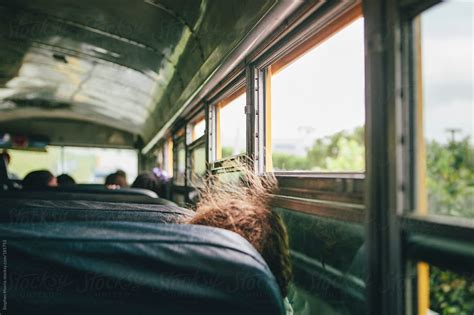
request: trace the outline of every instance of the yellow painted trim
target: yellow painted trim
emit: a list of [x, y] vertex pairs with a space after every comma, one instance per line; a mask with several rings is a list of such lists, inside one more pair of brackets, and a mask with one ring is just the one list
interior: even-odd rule
[[[423, 114], [423, 94], [422, 61], [421, 32], [421, 21], [418, 16], [414, 21], [414, 37], [416, 48], [416, 85], [417, 89], [416, 118], [416, 138], [415, 140], [417, 152], [416, 163], [416, 213], [422, 215], [428, 215], [428, 207], [426, 183], [427, 176], [426, 165], [426, 149], [424, 137]], [[426, 315], [429, 308], [429, 296], [430, 292], [429, 281], [429, 264], [420, 261], [417, 265], [417, 284], [418, 290], [417, 294], [418, 304], [418, 315]]]
[[173, 175], [173, 142], [171, 137], [169, 137], [166, 142], [166, 148], [168, 152], [167, 151], [168, 160], [166, 164], [167, 166], [167, 171], [170, 177], [174, 176]]
[[185, 128], [182, 128], [178, 130], [175, 134], [175, 138], [177, 138], [181, 137], [185, 135]]
[[265, 172], [273, 172], [272, 153], [272, 126], [271, 103], [271, 81], [272, 69], [271, 65], [268, 69], [267, 77], [265, 78], [266, 90], [267, 91], [266, 95], [265, 104]]
[[215, 156], [216, 154], [216, 159], [221, 159], [222, 157], [221, 137], [220, 120], [220, 116], [221, 104], [217, 104], [215, 107], [215, 122], [216, 126], [215, 131], [216, 147]]
[[430, 290], [429, 281], [429, 264], [420, 261], [417, 265], [417, 273], [418, 277], [417, 281], [418, 293], [418, 315], [427, 315], [429, 307], [429, 294]]
[[414, 20], [415, 37], [414, 35], [417, 54], [416, 73], [417, 98], [416, 111], [416, 138], [417, 158], [416, 163], [417, 177], [416, 181], [417, 199], [416, 210], [418, 214], [426, 215], [428, 211], [427, 201], [426, 178], [426, 149], [424, 137], [423, 114], [423, 88], [422, 67], [421, 26], [420, 19], [419, 17]]
[[246, 92], [246, 86], [243, 86], [234, 92], [223, 100], [218, 103], [219, 107], [222, 108], [223, 108], [234, 100], [236, 99]]

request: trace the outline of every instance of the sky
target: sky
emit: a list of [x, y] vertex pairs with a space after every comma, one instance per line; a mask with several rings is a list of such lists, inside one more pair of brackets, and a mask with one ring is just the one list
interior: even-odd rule
[[472, 145], [474, 136], [474, 128], [473, 75], [474, 71], [473, 56], [474, 1], [466, 0], [444, 2], [423, 13], [421, 18], [422, 36], [422, 63], [424, 114], [425, 138], [432, 139], [445, 143], [450, 137], [446, 129], [460, 129], [456, 134], [457, 141], [470, 135]]
[[232, 147], [234, 154], [246, 152], [246, 133], [245, 129], [246, 123], [245, 109], [246, 99], [246, 93], [242, 94], [220, 110], [220, 125], [225, 128], [221, 128], [221, 147]]
[[274, 148], [280, 143], [301, 143], [305, 146], [311, 146], [314, 139], [330, 135], [342, 130], [349, 130], [364, 124], [364, 58], [363, 19], [359, 18], [339, 32], [320, 44], [275, 75], [271, 77], [272, 123], [272, 139]]

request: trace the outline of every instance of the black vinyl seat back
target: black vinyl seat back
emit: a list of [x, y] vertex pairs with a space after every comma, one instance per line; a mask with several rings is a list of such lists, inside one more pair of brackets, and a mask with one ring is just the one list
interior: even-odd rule
[[97, 223], [67, 222], [68, 223], [0, 224], [0, 236], [3, 240], [4, 251], [8, 253], [7, 289], [8, 314], [144, 314], [283, 314], [282, 299], [274, 277], [261, 257], [248, 242], [233, 232], [210, 227], [191, 225], [108, 222]]
[[97, 201], [69, 200], [49, 200], [27, 199], [0, 199], [0, 222], [17, 223], [46, 222], [83, 221], [88, 221], [92, 222], [101, 221], [153, 222], [158, 223], [180, 223], [192, 217], [194, 212], [176, 205], [116, 203]]
[[69, 192], [86, 193], [95, 194], [93, 193], [102, 194], [111, 194], [130, 195], [147, 196], [151, 198], [158, 198], [158, 195], [154, 192], [150, 190], [146, 189], [136, 188], [131, 188], [109, 189], [103, 185], [91, 184], [74, 184], [76, 185], [62, 186], [54, 188], [56, 190], [62, 192]]
[[82, 193], [94, 194], [119, 195], [129, 195], [146, 196], [152, 198], [159, 198], [157, 194], [151, 190], [138, 188], [129, 188], [109, 189], [103, 185], [76, 184], [74, 185], [61, 186], [53, 187], [40, 187], [32, 189], [32, 188], [24, 190], [30, 192], [59, 192]]
[[90, 193], [82, 191], [80, 192], [66, 192], [60, 191], [46, 190], [44, 191], [12, 191], [0, 192], [0, 203], [2, 198], [15, 199], [36, 199], [59, 200], [83, 200], [98, 201], [111, 202], [134, 203], [151, 204], [174, 205], [176, 204], [171, 201], [160, 198], [154, 198], [144, 195], [137, 195], [121, 194], [120, 192], [110, 193], [100, 193], [98, 192]]

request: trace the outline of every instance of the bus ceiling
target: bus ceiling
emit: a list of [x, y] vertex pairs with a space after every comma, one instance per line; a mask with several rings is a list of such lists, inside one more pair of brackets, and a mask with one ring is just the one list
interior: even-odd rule
[[153, 0], [138, 1], [118, 0], [103, 0], [91, 2], [66, 0], [60, 2], [51, 0], [1, 0], [0, 5], [0, 124], [0, 131], [6, 132], [43, 135], [50, 138], [52, 142], [135, 147], [149, 143], [178, 110], [196, 94], [203, 85], [225, 62], [227, 56], [232, 53], [262, 19], [277, 8], [294, 7], [297, 2], [269, 0], [203, 0], [199, 1]]

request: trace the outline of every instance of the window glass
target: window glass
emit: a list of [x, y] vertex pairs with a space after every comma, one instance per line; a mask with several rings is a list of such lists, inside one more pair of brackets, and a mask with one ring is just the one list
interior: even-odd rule
[[57, 176], [61, 171], [61, 148], [59, 147], [48, 146], [45, 152], [14, 150], [7, 150], [11, 157], [11, 161], [7, 168], [14, 178], [23, 179], [29, 172], [43, 169], [48, 170]]
[[[418, 292], [422, 295], [426, 295], [426, 301], [420, 310], [421, 313], [433, 315], [447, 315], [451, 314], [462, 315], [470, 315], [474, 314], [474, 276], [469, 273], [460, 273], [447, 269], [423, 263], [427, 268], [427, 275], [423, 274], [417, 274], [422, 277], [422, 282], [426, 281], [426, 285], [422, 284], [421, 287], [426, 287], [428, 292]], [[420, 286], [420, 278], [418, 282]], [[426, 306], [429, 309], [425, 310]]]
[[173, 194], [172, 201], [179, 205], [179, 206], [186, 207], [186, 200], [185, 195], [180, 193], [174, 192]]
[[206, 174], [206, 149], [204, 144], [192, 150], [191, 155], [191, 186], [199, 186], [202, 181], [202, 177]]
[[228, 103], [224, 105], [220, 105], [219, 112], [219, 124], [220, 128], [219, 132], [220, 142], [220, 156], [217, 158], [224, 158], [237, 155], [246, 152], [246, 117], [245, 113], [246, 93], [243, 93]]
[[474, 3], [470, 1], [448, 1], [440, 4], [428, 10], [421, 15], [421, 58], [423, 118], [427, 173], [426, 184], [428, 196], [428, 209], [430, 213], [474, 218], [474, 152], [473, 141], [474, 133], [473, 72], [473, 27]]
[[201, 137], [205, 134], [205, 120], [203, 119], [193, 125], [193, 135], [192, 139], [193, 141], [200, 138]]
[[67, 147], [47, 146], [47, 152], [41, 152], [14, 150], [9, 151], [12, 158], [9, 167], [10, 172], [20, 179], [30, 172], [35, 170], [46, 169], [50, 171], [55, 175], [65, 173], [73, 177], [77, 183], [104, 183], [105, 177], [119, 169], [125, 171], [129, 182], [133, 181], [137, 175], [137, 153], [135, 150], [123, 149], [93, 148], [75, 147]]
[[154, 154], [156, 158], [156, 165], [161, 167], [163, 165], [164, 161], [164, 155], [163, 146], [160, 147], [160, 148], [156, 150]]
[[239, 183], [241, 179], [242, 175], [242, 172], [238, 171], [233, 171], [235, 172], [226, 172], [218, 174], [217, 177], [222, 183]]
[[288, 296], [295, 314], [336, 314], [340, 315], [367, 314], [366, 307], [365, 286], [364, 282], [365, 274], [365, 259], [367, 251], [364, 241], [364, 229], [362, 225], [320, 217], [316, 215], [311, 215], [289, 209], [277, 207], [272, 209], [280, 214], [286, 225], [289, 238], [293, 276]]
[[177, 161], [175, 179], [174, 181], [175, 185], [185, 186], [185, 171], [186, 167], [185, 156], [185, 145], [183, 141], [181, 141], [181, 142], [177, 144], [176, 153], [177, 151]]
[[272, 162], [274, 171], [365, 171], [364, 149], [364, 50], [363, 19], [359, 18], [276, 73], [271, 76], [271, 114]]

